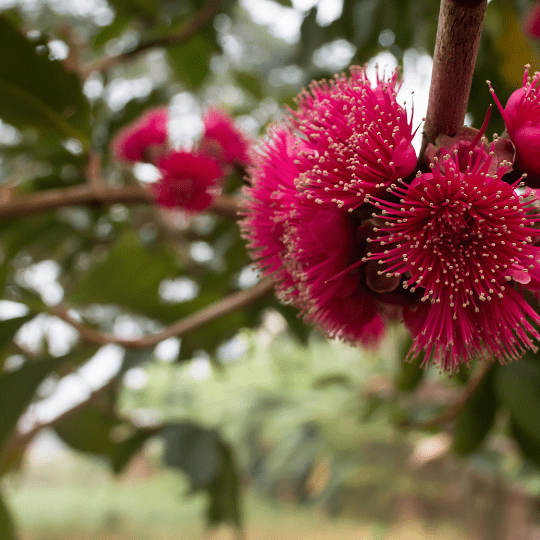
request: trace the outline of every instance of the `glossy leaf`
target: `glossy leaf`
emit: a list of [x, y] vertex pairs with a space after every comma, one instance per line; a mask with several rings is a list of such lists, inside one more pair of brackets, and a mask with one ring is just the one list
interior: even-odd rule
[[49, 52], [46, 43], [33, 43], [26, 38], [5, 19], [0, 17], [0, 55], [3, 59], [0, 65], [0, 118], [18, 128], [33, 127], [37, 128], [44, 134], [57, 134], [65, 138], [72, 137], [80, 140], [85, 146], [88, 142], [89, 128], [89, 104], [83, 94], [80, 80], [76, 74], [68, 72], [60, 61], [49, 59]]

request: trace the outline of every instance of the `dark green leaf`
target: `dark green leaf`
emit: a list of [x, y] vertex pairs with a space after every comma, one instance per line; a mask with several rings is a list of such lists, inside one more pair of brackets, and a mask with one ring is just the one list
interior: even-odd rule
[[38, 128], [43, 134], [58, 134], [64, 137], [78, 138], [86, 147], [90, 130], [89, 121], [89, 104], [83, 94], [80, 80], [75, 73], [68, 73], [61, 61], [49, 59], [48, 48], [43, 42], [39, 44], [30, 42], [5, 19], [0, 17], [0, 55], [2, 59], [0, 66], [0, 118], [19, 128], [32, 127]]
[[495, 367], [491, 366], [488, 373], [467, 401], [465, 405], [457, 417], [454, 438], [453, 450], [460, 455], [466, 455], [476, 450], [484, 440], [493, 423], [498, 405], [494, 387], [494, 379]]
[[135, 433], [125, 440], [118, 443], [111, 457], [111, 464], [114, 472], [117, 474], [121, 473], [125, 468], [131, 459], [140, 449], [147, 440], [158, 432], [158, 428], [140, 428]]
[[82, 452], [105, 456], [112, 456], [116, 449], [116, 443], [111, 437], [113, 429], [121, 425], [122, 421], [117, 418], [114, 414], [108, 414], [101, 411], [92, 404], [78, 410], [73, 414], [67, 414], [54, 424], [54, 429], [63, 441], [73, 448]]
[[507, 406], [520, 431], [526, 436], [540, 444], [540, 362], [532, 355], [527, 355], [517, 361], [508, 364], [497, 369], [495, 375], [495, 389], [498, 397], [503, 404]]
[[511, 415], [509, 422], [510, 433], [517, 443], [524, 458], [530, 460], [536, 467], [540, 468], [540, 443], [530, 436], [520, 427]]
[[4, 502], [3, 498], [0, 493], [0, 538], [3, 540], [17, 540], [18, 536], [16, 533], [15, 527], [9, 511]]
[[167, 425], [162, 432], [166, 442], [164, 458], [167, 465], [181, 470], [188, 475], [193, 491], [205, 489], [223, 474], [223, 460], [220, 450], [218, 434], [215, 430], [206, 429], [189, 422]]
[[210, 524], [230, 523], [239, 528], [242, 526], [241, 494], [240, 479], [231, 447], [219, 439], [218, 444], [222, 464], [220, 476], [207, 489], [210, 499], [210, 504], [208, 510], [208, 518]]
[[0, 321], [0, 370], [7, 353], [6, 349], [11, 342], [13, 338], [22, 325], [32, 319], [36, 315], [32, 314]]
[[400, 349], [400, 368], [396, 383], [398, 390], [405, 392], [412, 392], [419, 385], [428, 369], [427, 367], [423, 368], [421, 366], [425, 355], [422, 353], [411, 361], [404, 361], [412, 345], [413, 341], [411, 337], [408, 337]]
[[185, 85], [188, 89], [196, 89], [200, 87], [206, 78], [209, 72], [209, 65], [212, 54], [218, 52], [215, 42], [205, 35], [200, 33], [188, 42], [180, 46], [167, 48], [167, 52], [171, 65], [178, 81]]
[[2, 413], [0, 416], [0, 451], [14, 428], [20, 416], [25, 410], [30, 403], [37, 387], [50, 372], [58, 365], [65, 360], [63, 356], [58, 358], [47, 358], [43, 360], [25, 364], [18, 370], [11, 372], [6, 372], [0, 373], [0, 410]]
[[235, 77], [238, 83], [245, 89], [253, 95], [256, 99], [261, 100], [264, 96], [264, 90], [261, 78], [255, 74], [245, 71], [235, 73]]

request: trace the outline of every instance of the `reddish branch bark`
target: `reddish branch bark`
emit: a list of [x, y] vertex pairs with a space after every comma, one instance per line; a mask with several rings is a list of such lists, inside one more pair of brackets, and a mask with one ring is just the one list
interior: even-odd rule
[[69, 313], [67, 309], [57, 306], [52, 306], [48, 308], [49, 313], [58, 317], [74, 327], [79, 333], [82, 340], [86, 342], [100, 345], [115, 344], [134, 349], [144, 349], [153, 347], [165, 339], [172, 337], [179, 337], [215, 319], [235, 310], [246, 306], [263, 297], [273, 289], [273, 285], [270, 279], [263, 279], [253, 287], [244, 291], [235, 292], [203, 309], [176, 322], [166, 328], [162, 331], [155, 334], [148, 335], [138, 339], [124, 339], [111, 334], [98, 331], [75, 320]]
[[[79, 205], [95, 205], [110, 206], [116, 204], [134, 205], [139, 204], [154, 204], [154, 198], [150, 190], [137, 185], [114, 188], [101, 186], [97, 187], [95, 182], [88, 182], [87, 184], [65, 188], [53, 189], [18, 198], [11, 199], [5, 202], [0, 202], [0, 219], [40, 213], [68, 206]], [[220, 215], [236, 219], [238, 211], [238, 204], [236, 198], [224, 196], [217, 196], [208, 211]]]
[[429, 143], [433, 143], [439, 134], [454, 135], [463, 124], [467, 108], [468, 99], [474, 71], [482, 27], [487, 7], [487, 0], [464, 1], [442, 0], [440, 10], [428, 107], [424, 128], [423, 140], [419, 163], [423, 165], [423, 155]]

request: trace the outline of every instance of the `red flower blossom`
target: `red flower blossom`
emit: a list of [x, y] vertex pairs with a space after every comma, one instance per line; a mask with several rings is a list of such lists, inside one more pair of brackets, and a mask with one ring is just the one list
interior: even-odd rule
[[215, 160], [206, 156], [184, 151], [176, 151], [170, 153], [159, 160], [158, 167], [161, 173], [161, 177], [154, 185], [156, 200], [160, 205], [167, 207], [180, 207], [194, 211], [201, 211], [210, 206], [214, 197], [212, 191], [216, 191], [218, 182], [222, 174], [221, 169]]
[[149, 110], [134, 122], [123, 129], [115, 136], [111, 144], [111, 150], [115, 159], [128, 163], [151, 161], [148, 152], [152, 146], [161, 146], [165, 144], [167, 137], [168, 111], [166, 107], [160, 107]]
[[207, 152], [215, 156], [227, 164], [231, 165], [238, 163], [244, 166], [249, 165], [248, 151], [250, 144], [248, 137], [235, 125], [234, 119], [223, 111], [217, 108], [210, 108], [206, 112], [203, 118], [204, 128], [204, 133], [202, 143], [202, 148]]
[[352, 67], [350, 77], [342, 75], [329, 82], [315, 82], [298, 96], [298, 111], [290, 111], [291, 121], [295, 127], [305, 138], [306, 152], [301, 152], [298, 158], [305, 170], [297, 182], [308, 196], [320, 203], [332, 203], [349, 210], [356, 208], [362, 204], [367, 196], [380, 194], [396, 179], [406, 177], [414, 171], [417, 159], [411, 143], [414, 135], [405, 110], [396, 102], [396, 92], [399, 87], [397, 71], [387, 80], [381, 79], [378, 74], [375, 89], [371, 85], [364, 68]]
[[540, 276], [538, 265], [534, 263], [540, 255], [539, 250], [533, 243], [540, 233], [533, 227], [540, 219], [515, 191], [516, 185], [509, 185], [500, 179], [507, 170], [507, 164], [500, 167], [494, 175], [489, 174], [492, 156], [471, 160], [464, 170], [457, 155], [446, 154], [437, 159], [431, 173], [419, 175], [409, 186], [393, 187], [394, 194], [400, 198], [398, 202], [373, 200], [382, 211], [385, 222], [376, 241], [382, 247], [369, 256], [384, 265], [384, 274], [404, 276], [403, 286], [421, 292], [425, 305], [407, 306], [403, 317], [416, 339], [409, 355], [415, 357], [422, 349], [426, 351], [426, 362], [432, 361], [448, 372], [457, 369], [460, 362], [468, 363], [483, 350], [501, 361], [518, 358], [523, 349], [535, 349], [530, 337], [540, 338], [534, 325], [540, 324], [540, 317], [527, 303], [513, 283], [532, 288]]
[[289, 290], [292, 285], [292, 279], [283, 264], [283, 258], [286, 248], [283, 242], [284, 222], [289, 215], [296, 198], [294, 180], [300, 172], [294, 161], [294, 147], [296, 140], [290, 131], [284, 127], [275, 127], [269, 134], [269, 138], [253, 151], [252, 158], [253, 165], [250, 170], [251, 185], [244, 188], [243, 212], [245, 217], [240, 224], [243, 236], [248, 242], [247, 246], [262, 273], [273, 278], [278, 289]]
[[540, 187], [540, 86], [540, 73], [535, 73], [533, 78], [529, 77], [529, 66], [526, 66], [523, 83], [523, 87], [515, 91], [510, 97], [504, 110], [489, 82], [490, 88], [497, 106], [503, 116], [508, 134], [516, 149], [516, 157], [513, 169], [522, 174], [526, 174], [525, 182], [532, 187]]

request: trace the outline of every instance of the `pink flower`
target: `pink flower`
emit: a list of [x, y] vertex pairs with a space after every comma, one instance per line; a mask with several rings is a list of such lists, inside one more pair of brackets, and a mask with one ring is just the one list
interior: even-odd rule
[[540, 338], [534, 325], [540, 324], [540, 316], [530, 307], [519, 291], [520, 287], [537, 288], [540, 270], [535, 262], [539, 257], [540, 248], [533, 243], [540, 233], [533, 227], [540, 218], [515, 191], [516, 184], [510, 185], [500, 180], [507, 170], [507, 165], [502, 165], [493, 175], [489, 174], [491, 159], [489, 153], [480, 159], [471, 152], [471, 161], [464, 169], [457, 154], [443, 154], [432, 167], [432, 172], [420, 175], [408, 186], [394, 187], [393, 191], [400, 201], [374, 199], [374, 203], [383, 211], [384, 224], [376, 241], [380, 248], [369, 257], [383, 264], [385, 275], [403, 276], [403, 286], [419, 293], [424, 304], [412, 304], [404, 309], [404, 319], [416, 339], [409, 354], [412, 358], [422, 350], [426, 350], [426, 362], [432, 361], [448, 372], [457, 369], [460, 362], [467, 363], [483, 351], [501, 361], [518, 358], [524, 349], [535, 349], [530, 337]]
[[161, 146], [165, 144], [167, 137], [168, 111], [166, 107], [160, 107], [149, 110], [134, 122], [123, 129], [115, 136], [111, 144], [111, 150], [115, 159], [128, 163], [150, 161], [150, 157], [148, 153], [152, 146]]
[[157, 204], [167, 207], [181, 207], [188, 210], [201, 211], [209, 207], [214, 197], [213, 191], [216, 191], [222, 172], [216, 161], [209, 157], [185, 151], [174, 151], [161, 158], [158, 163], [158, 167], [161, 173], [161, 177], [154, 186]]
[[382, 194], [391, 183], [399, 178], [405, 178], [413, 172], [416, 165], [416, 155], [411, 143], [414, 134], [405, 110], [396, 102], [396, 92], [399, 87], [397, 71], [387, 80], [377, 77], [375, 89], [371, 85], [364, 68], [352, 67], [350, 77], [342, 75], [329, 82], [315, 82], [298, 96], [298, 110], [290, 114], [293, 125], [305, 138], [306, 152], [301, 152], [298, 157], [305, 171], [298, 180], [298, 184], [308, 196], [320, 203], [331, 203], [348, 210], [358, 208], [368, 196]]
[[377, 325], [372, 324], [379, 314], [375, 296], [365, 285], [365, 277], [360, 268], [367, 243], [364, 234], [357, 237], [354, 216], [333, 205], [322, 206], [299, 194], [290, 217], [284, 222], [284, 241], [288, 251], [282, 259], [295, 284], [294, 295], [287, 299], [301, 309], [305, 318], [329, 336], [353, 343], [376, 341], [380, 336], [381, 332]]
[[525, 16], [524, 25], [524, 29], [526, 34], [531, 37], [535, 39], [540, 39], [540, 2], [537, 2], [531, 7]]
[[204, 133], [202, 143], [202, 148], [227, 164], [232, 165], [235, 163], [245, 166], [249, 165], [248, 152], [250, 144], [248, 137], [236, 126], [233, 119], [223, 111], [217, 108], [210, 108], [206, 112], [203, 118], [204, 126]]
[[539, 86], [540, 78], [540, 73], [535, 73], [534, 78], [529, 77], [529, 66], [526, 66], [523, 83], [523, 87], [515, 91], [510, 97], [504, 109], [490, 84], [490, 88], [497, 106], [503, 117], [509, 137], [516, 147], [516, 157], [514, 168], [518, 173], [526, 174], [525, 182], [531, 187], [540, 187], [540, 90]]
[[262, 273], [273, 278], [277, 288], [287, 290], [292, 287], [292, 278], [284, 266], [283, 261], [286, 250], [284, 243], [284, 224], [290, 213], [297, 197], [294, 180], [300, 172], [294, 161], [294, 147], [296, 140], [290, 131], [285, 127], [275, 127], [270, 132], [267, 140], [261, 143], [252, 154], [253, 165], [249, 171], [252, 184], [244, 189], [243, 213], [245, 217], [240, 224], [243, 237], [247, 240], [247, 246]]

